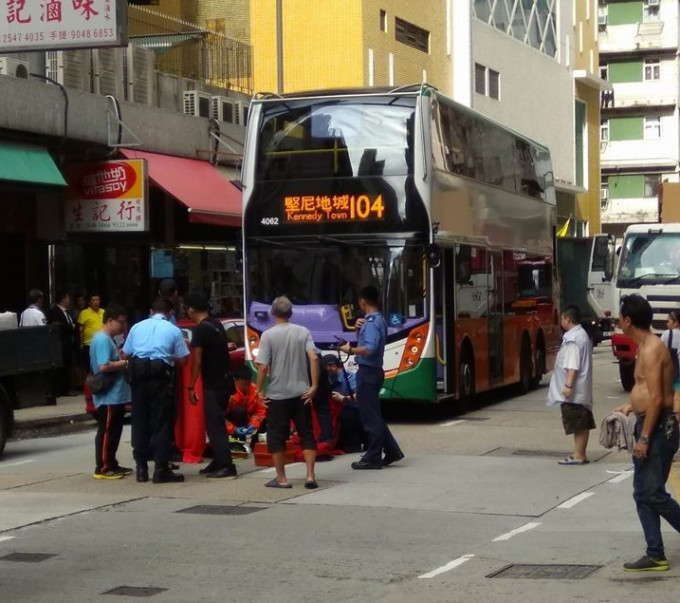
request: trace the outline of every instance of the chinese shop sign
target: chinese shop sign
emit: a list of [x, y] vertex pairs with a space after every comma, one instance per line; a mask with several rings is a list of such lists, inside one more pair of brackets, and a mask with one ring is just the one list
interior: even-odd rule
[[29, 50], [54, 50], [76, 48], [90, 48], [110, 46], [122, 46], [127, 45], [126, 19], [127, 0], [0, 0], [0, 52], [15, 52]]
[[85, 164], [79, 164], [67, 170], [67, 180], [69, 184], [69, 197], [66, 202], [65, 215], [66, 232], [140, 232], [148, 229], [146, 161], [142, 160], [118, 160]]

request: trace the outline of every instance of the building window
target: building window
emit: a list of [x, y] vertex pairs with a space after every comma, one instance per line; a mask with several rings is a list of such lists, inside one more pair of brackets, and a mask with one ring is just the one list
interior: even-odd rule
[[412, 47], [425, 53], [429, 53], [429, 43], [430, 33], [426, 30], [399, 18], [395, 18], [395, 39], [400, 42]]
[[384, 10], [380, 10], [379, 16], [380, 22], [380, 31], [385, 32], [387, 31], [387, 18], [386, 11]]
[[605, 142], [610, 140], [610, 124], [608, 119], [602, 119], [600, 127], [600, 140]]
[[655, 80], [660, 80], [660, 63], [659, 59], [645, 59], [644, 64], [644, 81]]
[[661, 180], [661, 174], [646, 174], [644, 177], [644, 198], [656, 198], [658, 195], [658, 190]]
[[659, 22], [660, 19], [659, 14], [659, 2], [656, 2], [647, 0], [643, 7], [643, 23], [652, 23]]
[[486, 95], [486, 67], [475, 62], [475, 92], [482, 95]]
[[648, 140], [651, 139], [659, 139], [661, 136], [661, 118], [658, 116], [654, 117], [644, 117], [644, 139]]
[[601, 181], [600, 192], [601, 209], [604, 210], [608, 207], [609, 197], [609, 187], [608, 178], [605, 176], [603, 176]]
[[609, 67], [608, 64], [604, 64], [600, 66], [600, 78], [606, 81], [608, 80], [609, 71]]
[[598, 4], [598, 27], [602, 29], [606, 28], [608, 16], [608, 5], [604, 3], [600, 0]]
[[499, 100], [500, 96], [500, 74], [496, 71], [488, 68], [488, 93], [489, 97], [494, 99]]

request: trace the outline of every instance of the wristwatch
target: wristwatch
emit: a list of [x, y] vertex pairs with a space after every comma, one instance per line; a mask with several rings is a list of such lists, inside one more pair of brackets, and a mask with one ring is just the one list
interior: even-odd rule
[[649, 444], [650, 440], [649, 441], [649, 437], [642, 435], [639, 437], [639, 441], [644, 444]]

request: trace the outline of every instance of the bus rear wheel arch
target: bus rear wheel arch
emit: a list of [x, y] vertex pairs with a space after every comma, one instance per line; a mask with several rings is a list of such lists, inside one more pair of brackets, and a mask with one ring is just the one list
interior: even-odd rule
[[537, 339], [534, 356], [534, 373], [531, 384], [531, 389], [537, 389], [539, 386], [543, 376], [546, 372], [546, 363], [545, 340], [542, 332], [539, 332]]
[[455, 410], [457, 414], [464, 414], [470, 407], [475, 391], [475, 369], [474, 354], [469, 340], [467, 339], [461, 347], [461, 352], [458, 375], [459, 381], [459, 397], [455, 404]]
[[533, 384], [532, 367], [533, 363], [530, 339], [528, 333], [524, 332], [522, 336], [522, 341], [520, 349], [520, 364], [519, 387], [521, 394], [525, 394], [529, 392]]

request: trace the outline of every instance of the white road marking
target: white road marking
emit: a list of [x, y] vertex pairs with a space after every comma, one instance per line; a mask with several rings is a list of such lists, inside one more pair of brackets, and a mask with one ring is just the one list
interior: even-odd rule
[[619, 473], [615, 477], [607, 481], [607, 483], [619, 483], [627, 479], [633, 475], [633, 471], [622, 471], [620, 472], [608, 471], [608, 473]]
[[14, 536], [0, 536], [0, 542], [3, 542], [11, 540], [15, 538]]
[[573, 507], [577, 504], [581, 502], [594, 495], [594, 492], [586, 492], [575, 496], [561, 504], [556, 508], [561, 509], [569, 509]]
[[451, 421], [439, 424], [440, 427], [447, 427], [466, 422], [465, 420], [453, 420], [455, 421]]
[[34, 462], [34, 460], [33, 459], [29, 459], [27, 460], [19, 461], [12, 463], [0, 463], [0, 468], [10, 467], [22, 465]]
[[419, 579], [429, 579], [446, 572], [456, 568], [474, 557], [474, 554], [468, 554], [460, 557], [450, 562], [445, 565], [440, 567], [425, 574], [418, 576]]
[[528, 531], [537, 527], [542, 524], [539, 522], [530, 522], [518, 528], [504, 534], [493, 539], [493, 542], [506, 541], [518, 534]]

